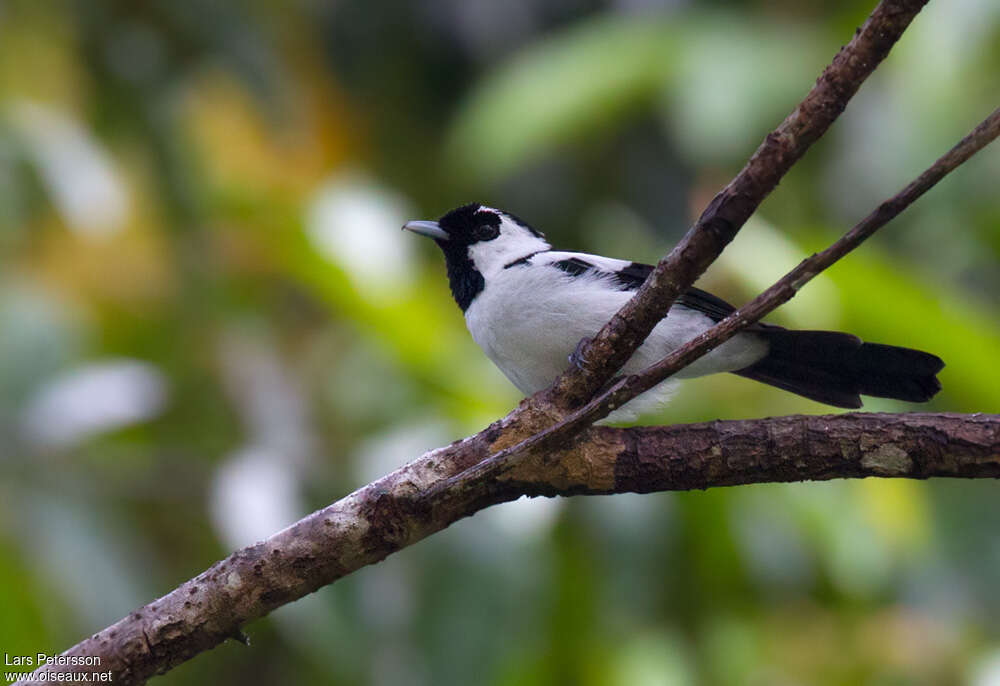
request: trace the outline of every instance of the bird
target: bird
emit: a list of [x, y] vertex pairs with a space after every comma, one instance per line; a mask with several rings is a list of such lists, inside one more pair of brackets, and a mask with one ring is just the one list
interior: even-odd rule
[[[579, 341], [594, 336], [632, 296], [653, 269], [651, 265], [591, 254], [553, 250], [542, 233], [514, 214], [474, 202], [451, 210], [436, 221], [416, 220], [405, 223], [402, 229], [433, 239], [443, 252], [451, 293], [462, 312], [472, 338], [499, 369], [523, 394], [530, 395], [549, 386], [574, 361]], [[754, 324], [656, 386], [612, 412], [602, 423], [627, 422], [663, 406], [674, 393], [678, 379], [691, 378], [718, 373], [733, 373], [838, 408], [861, 408], [861, 395], [915, 402], [927, 402], [942, 388], [936, 376], [945, 365], [938, 356], [920, 350], [863, 341], [855, 335], [836, 331], [792, 330], [763, 322]], [[733, 304], [695, 286], [683, 293], [619, 372], [637, 373], [734, 312]]]

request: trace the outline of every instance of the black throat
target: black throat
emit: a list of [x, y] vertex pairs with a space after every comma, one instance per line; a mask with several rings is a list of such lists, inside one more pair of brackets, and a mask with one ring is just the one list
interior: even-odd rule
[[460, 309], [465, 312], [479, 293], [483, 290], [485, 283], [483, 276], [476, 268], [473, 262], [468, 255], [468, 246], [452, 241], [436, 241], [444, 253], [451, 292]]

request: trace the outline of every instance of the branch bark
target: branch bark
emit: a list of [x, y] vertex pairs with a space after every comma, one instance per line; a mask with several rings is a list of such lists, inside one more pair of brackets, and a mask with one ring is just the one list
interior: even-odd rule
[[793, 416], [761, 420], [723, 421], [665, 427], [610, 428], [590, 427], [561, 451], [520, 464], [501, 478], [472, 489], [435, 491], [432, 486], [457, 474], [468, 457], [468, 440], [435, 450], [257, 544], [238, 551], [172, 591], [63, 653], [68, 657], [100, 656], [100, 666], [49, 666], [35, 672], [112, 673], [112, 684], [139, 684], [230, 638], [243, 640], [240, 626], [388, 555], [490, 505], [522, 497], [690, 490], [742, 484], [879, 476], [924, 479], [931, 477], [1000, 478], [1000, 415], [854, 413], [828, 416]]

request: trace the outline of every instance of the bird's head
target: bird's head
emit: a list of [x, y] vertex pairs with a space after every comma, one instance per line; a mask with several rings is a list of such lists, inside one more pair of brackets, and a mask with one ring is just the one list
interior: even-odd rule
[[404, 225], [405, 229], [434, 239], [446, 256], [450, 277], [455, 269], [472, 269], [487, 278], [513, 262], [530, 255], [550, 248], [543, 235], [510, 213], [474, 203], [454, 209], [443, 216], [437, 221], [411, 221]]

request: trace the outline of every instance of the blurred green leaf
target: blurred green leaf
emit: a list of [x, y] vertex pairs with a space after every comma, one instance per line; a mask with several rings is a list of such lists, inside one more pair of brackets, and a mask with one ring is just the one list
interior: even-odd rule
[[808, 90], [816, 76], [830, 58], [830, 49], [813, 27], [772, 18], [766, 21], [751, 15], [713, 13], [691, 15], [681, 22], [682, 48], [677, 51], [672, 80], [663, 84], [661, 96], [665, 122], [675, 144], [691, 164], [702, 166], [739, 162], [750, 154], [767, 132], [775, 128]]
[[917, 270], [867, 248], [839, 263], [826, 273], [841, 291], [845, 325], [867, 340], [914, 347], [936, 353], [947, 365], [939, 375], [943, 388], [942, 394], [932, 401], [932, 407], [946, 402], [950, 408], [976, 412], [1000, 412], [1000, 386], [997, 375], [996, 359], [1000, 346], [1000, 328], [995, 309], [946, 284], [936, 282], [930, 269]]
[[534, 43], [485, 78], [477, 86], [457, 115], [450, 136], [448, 156], [455, 166], [456, 179], [468, 174], [480, 184], [497, 180], [528, 161], [538, 158], [558, 145], [591, 134], [619, 120], [644, 100], [648, 100], [672, 73], [682, 25], [664, 19], [642, 15], [627, 17], [610, 14], [589, 20]]

